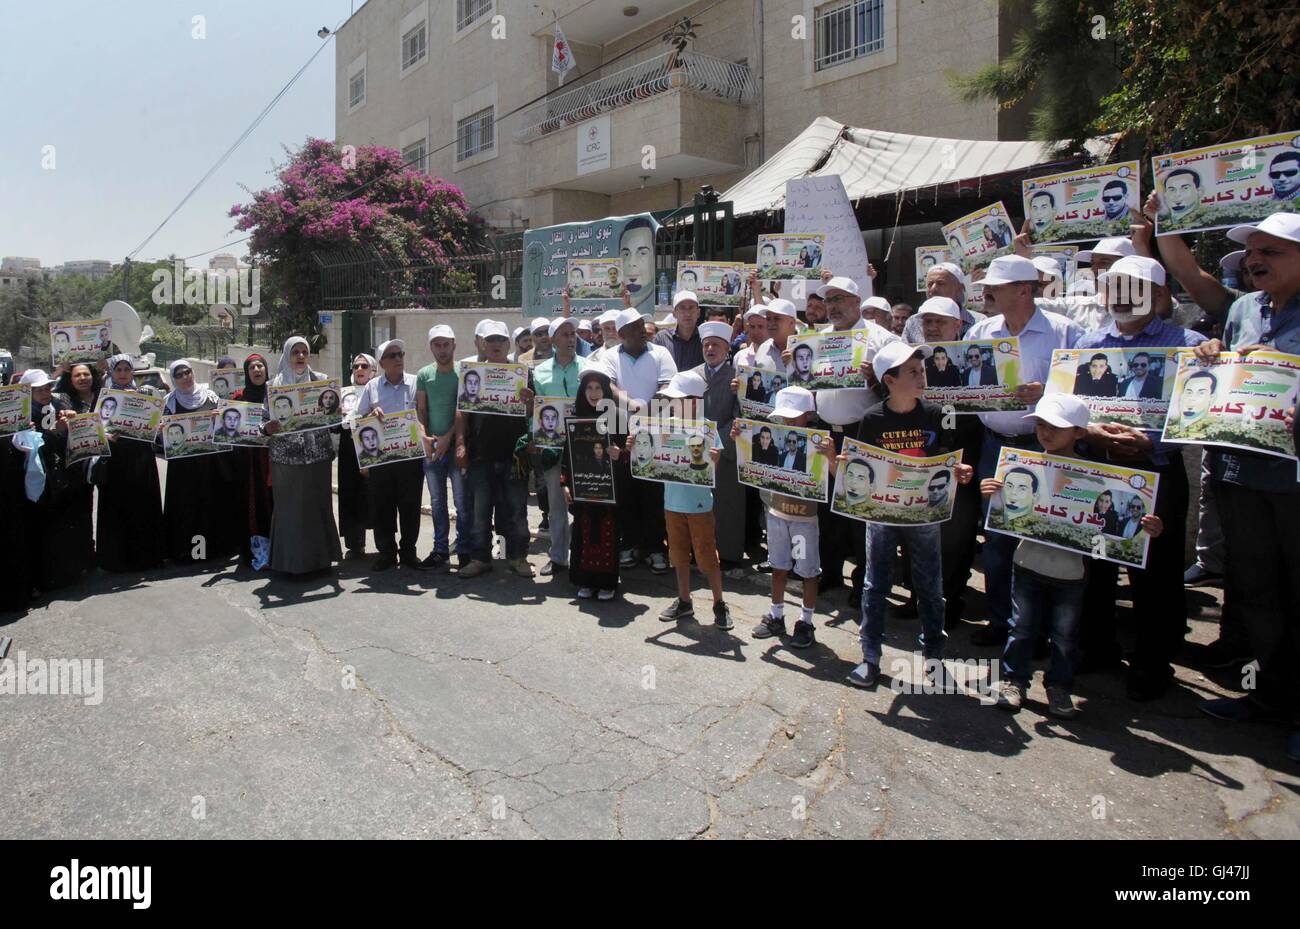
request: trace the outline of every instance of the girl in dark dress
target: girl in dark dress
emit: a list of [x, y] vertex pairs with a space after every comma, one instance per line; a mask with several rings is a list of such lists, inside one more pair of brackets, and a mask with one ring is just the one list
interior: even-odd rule
[[[569, 579], [578, 589], [578, 598], [589, 599], [594, 595], [603, 600], [610, 600], [616, 595], [619, 581], [619, 531], [616, 505], [573, 501], [569, 488], [571, 484], [570, 465], [567, 453], [562, 460], [561, 481], [573, 520], [570, 546]], [[590, 370], [582, 374], [575, 399], [573, 419], [600, 417], [598, 405], [602, 399], [613, 400], [610, 377], [598, 371]], [[616, 454], [625, 437], [610, 436], [611, 454]]]
[[345, 417], [341, 432], [337, 470], [338, 488], [339, 532], [344, 541], [349, 559], [356, 559], [365, 557], [366, 530], [371, 526], [366, 480], [361, 476], [353, 446], [350, 415], [360, 391], [377, 372], [377, 364], [373, 356], [362, 353], [353, 358], [351, 387], [344, 390], [344, 409]]
[[[273, 504], [269, 453], [265, 447], [233, 447], [231, 452], [235, 473], [235, 480], [239, 490], [240, 512], [244, 517], [240, 535], [241, 565], [252, 566], [252, 537], [259, 536], [269, 541]], [[265, 404], [266, 386], [269, 379], [269, 370], [265, 357], [253, 353], [244, 361], [245, 387], [233, 394], [231, 399], [251, 403]]]
[[[96, 553], [99, 566], [109, 572], [141, 572], [161, 567], [163, 560], [163, 522], [160, 482], [153, 443], [109, 434], [112, 456], [96, 458], [91, 467], [91, 474], [99, 492]], [[108, 360], [112, 389], [136, 390], [132, 355], [119, 353]]]

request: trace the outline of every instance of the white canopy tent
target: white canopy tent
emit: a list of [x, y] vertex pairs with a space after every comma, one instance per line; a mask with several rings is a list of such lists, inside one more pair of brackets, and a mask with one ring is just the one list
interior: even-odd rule
[[[952, 183], [1058, 163], [1048, 143], [1027, 141], [987, 141], [923, 137], [851, 127], [821, 116], [803, 132], [751, 174], [720, 195], [722, 201], [732, 201], [735, 216], [784, 208], [786, 180], [809, 176], [841, 176], [851, 201]], [[1087, 144], [1091, 155], [1108, 158], [1113, 143], [1108, 139], [1096, 139]]]

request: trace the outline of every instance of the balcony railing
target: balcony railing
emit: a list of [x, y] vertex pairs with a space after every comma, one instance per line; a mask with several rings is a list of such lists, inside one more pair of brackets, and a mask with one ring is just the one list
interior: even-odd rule
[[747, 66], [710, 56], [689, 53], [679, 56], [679, 68], [669, 70], [667, 53], [632, 66], [570, 91], [555, 95], [525, 112], [514, 138], [520, 141], [531, 141], [561, 129], [672, 90], [689, 89], [697, 93], [743, 104], [752, 103], [756, 94], [755, 83]]

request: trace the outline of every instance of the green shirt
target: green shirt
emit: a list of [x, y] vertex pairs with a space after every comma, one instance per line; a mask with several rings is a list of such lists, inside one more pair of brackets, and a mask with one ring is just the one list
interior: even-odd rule
[[576, 355], [568, 366], [560, 366], [554, 356], [535, 366], [533, 374], [535, 392], [538, 396], [575, 398], [581, 374], [580, 358]]
[[457, 375], [455, 370], [444, 372], [439, 371], [436, 363], [431, 363], [420, 370], [417, 376], [416, 391], [425, 394], [427, 407], [427, 418], [426, 427], [431, 436], [440, 436], [449, 432], [454, 424], [457, 393]]

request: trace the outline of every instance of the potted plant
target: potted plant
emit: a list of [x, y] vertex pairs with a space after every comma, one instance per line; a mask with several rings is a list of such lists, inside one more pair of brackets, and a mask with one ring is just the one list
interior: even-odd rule
[[692, 41], [696, 38], [695, 25], [689, 17], [684, 17], [672, 25], [662, 37], [663, 42], [671, 46], [667, 59], [667, 69], [669, 73], [669, 87], [675, 89], [685, 86], [685, 64], [682, 57]]

